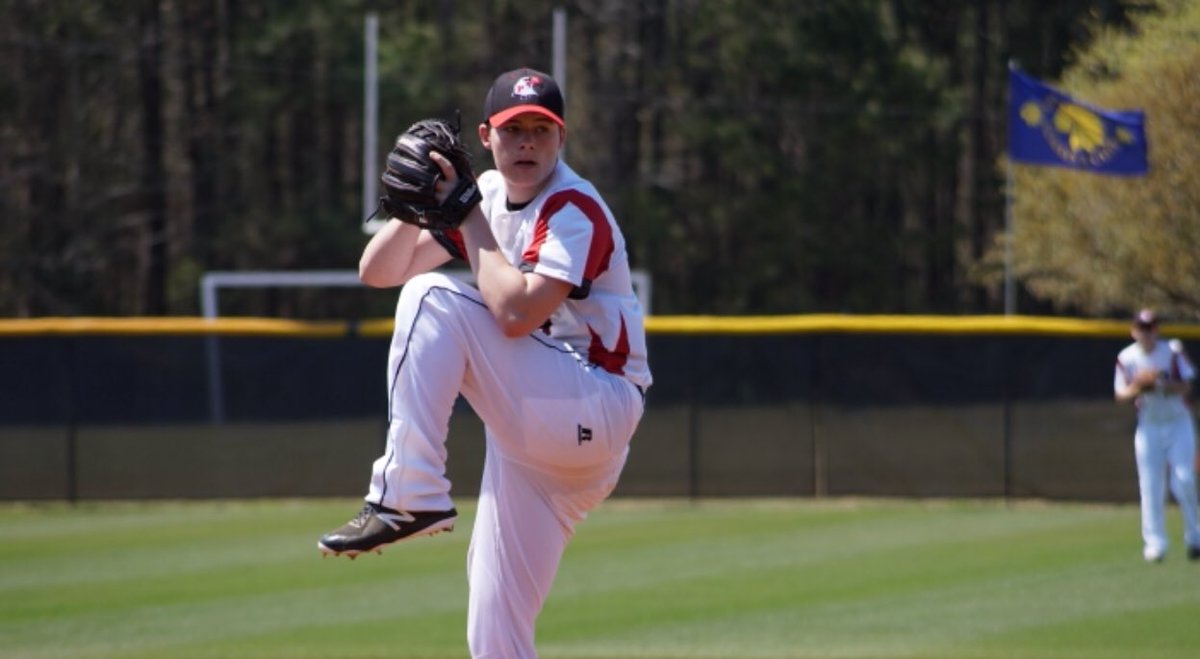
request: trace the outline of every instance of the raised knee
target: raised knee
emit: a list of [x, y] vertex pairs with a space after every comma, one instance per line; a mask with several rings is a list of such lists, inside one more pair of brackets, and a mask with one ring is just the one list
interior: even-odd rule
[[397, 308], [402, 308], [412, 303], [416, 303], [428, 293], [431, 289], [451, 287], [455, 284], [452, 279], [444, 274], [436, 272], [428, 272], [414, 277], [404, 284], [401, 289]]
[[440, 272], [428, 272], [415, 276], [405, 283], [402, 290], [410, 290], [423, 292], [438, 286], [445, 287], [453, 285], [453, 279], [445, 274]]

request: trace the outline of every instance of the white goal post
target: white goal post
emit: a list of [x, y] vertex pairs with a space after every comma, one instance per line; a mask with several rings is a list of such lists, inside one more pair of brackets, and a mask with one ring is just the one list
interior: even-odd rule
[[[267, 288], [296, 287], [310, 288], [329, 287], [363, 287], [356, 270], [308, 270], [304, 271], [215, 271], [204, 273], [201, 278], [201, 308], [203, 317], [210, 319], [219, 317], [219, 290], [225, 288]], [[642, 305], [644, 314], [648, 316], [652, 314], [652, 297], [651, 282], [647, 272], [634, 269], [631, 274], [633, 288]], [[474, 283], [474, 275], [469, 269], [448, 269], [441, 272]]]
[[[308, 270], [304, 271], [215, 271], [204, 273], [201, 278], [200, 287], [202, 316], [207, 319], [219, 318], [219, 293], [221, 289], [234, 288], [278, 288], [363, 287], [356, 270]], [[224, 419], [224, 399], [219, 346], [214, 335], [206, 338], [207, 369], [209, 388], [209, 415], [211, 423], [222, 423]], [[634, 291], [641, 302], [644, 312], [648, 317], [651, 313], [651, 282], [648, 274], [641, 270], [633, 270], [631, 274]], [[474, 283], [474, 274], [468, 269], [447, 269], [443, 273]]]

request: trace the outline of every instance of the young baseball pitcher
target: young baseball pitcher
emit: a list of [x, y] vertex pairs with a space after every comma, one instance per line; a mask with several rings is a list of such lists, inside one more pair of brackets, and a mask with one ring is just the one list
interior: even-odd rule
[[[452, 529], [457, 517], [445, 473], [447, 421], [460, 392], [486, 425], [486, 458], [468, 558], [468, 642], [473, 658], [535, 658], [535, 625], [576, 525], [612, 491], [619, 479], [650, 383], [642, 307], [634, 294], [624, 240], [614, 217], [594, 187], [559, 158], [567, 136], [563, 97], [551, 76], [527, 68], [500, 74], [488, 92], [478, 136], [496, 164], [475, 179], [455, 129], [435, 120], [419, 122], [398, 139], [383, 177], [386, 195], [380, 203], [392, 219], [368, 242], [360, 262], [360, 279], [375, 287], [401, 286], [386, 374], [389, 404], [386, 451], [374, 464], [365, 506], [355, 519], [319, 539], [322, 553], [353, 556], [402, 540]], [[431, 270], [455, 258], [467, 260], [478, 288]]]

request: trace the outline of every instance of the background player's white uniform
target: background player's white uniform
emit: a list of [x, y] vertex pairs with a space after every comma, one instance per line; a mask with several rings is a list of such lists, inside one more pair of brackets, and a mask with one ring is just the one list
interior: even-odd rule
[[[1169, 467], [1171, 490], [1180, 508], [1184, 522], [1184, 539], [1188, 547], [1200, 547], [1200, 533], [1195, 476], [1195, 435], [1194, 420], [1182, 395], [1148, 391], [1137, 398], [1137, 428], [1135, 434], [1135, 450], [1139, 482], [1144, 553], [1148, 561], [1163, 557], [1169, 544], [1165, 521], [1166, 474]], [[1172, 350], [1167, 340], [1158, 339], [1153, 350], [1148, 352], [1135, 342], [1122, 350], [1118, 355], [1114, 379], [1114, 391], [1118, 392], [1129, 386], [1139, 372], [1151, 369], [1159, 371], [1163, 378], [1176, 381], [1195, 379], [1194, 367], [1183, 353]]]
[[375, 462], [368, 499], [399, 511], [451, 509], [452, 504], [445, 472], [447, 420], [460, 391], [485, 424], [487, 447], [479, 504], [468, 559], [469, 586], [468, 639], [474, 657], [527, 659], [536, 656], [533, 629], [576, 523], [613, 490], [625, 462], [630, 440], [643, 411], [645, 390], [650, 384], [642, 308], [634, 295], [623, 237], [609, 210], [594, 189], [560, 160], [548, 184], [536, 198], [517, 210], [507, 208], [503, 178], [494, 169], [479, 176], [483, 212], [503, 253], [518, 268], [569, 282], [576, 287], [543, 328], [526, 337], [506, 338], [475, 288], [437, 272], [416, 276], [402, 287], [389, 359], [389, 428], [386, 454]]

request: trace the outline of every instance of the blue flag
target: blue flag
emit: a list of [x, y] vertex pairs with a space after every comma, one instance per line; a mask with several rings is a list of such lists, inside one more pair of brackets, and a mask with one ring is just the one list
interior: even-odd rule
[[1149, 171], [1143, 111], [1111, 111], [1087, 105], [1010, 67], [1009, 156], [1013, 161], [1031, 164], [1057, 166], [1111, 175], [1144, 175]]

